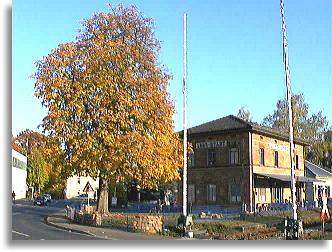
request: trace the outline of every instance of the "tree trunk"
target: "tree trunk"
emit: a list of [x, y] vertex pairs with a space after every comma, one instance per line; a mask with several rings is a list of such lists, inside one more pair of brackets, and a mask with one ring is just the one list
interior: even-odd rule
[[109, 213], [108, 212], [108, 180], [101, 176], [99, 178], [99, 193], [97, 201], [97, 212], [101, 214]]

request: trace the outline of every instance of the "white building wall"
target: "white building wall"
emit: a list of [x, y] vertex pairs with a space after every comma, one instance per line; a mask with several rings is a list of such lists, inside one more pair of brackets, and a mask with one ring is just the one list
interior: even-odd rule
[[[89, 182], [95, 192], [99, 187], [99, 178], [98, 178], [95, 180], [89, 176], [80, 176], [73, 175], [75, 176], [70, 177], [67, 179], [66, 196], [68, 199], [71, 198], [78, 196], [81, 194], [84, 194], [83, 190], [88, 181]], [[93, 198], [93, 195], [89, 195], [92, 196]]]
[[[26, 170], [27, 162], [27, 157], [12, 149], [12, 191], [14, 191], [16, 195], [16, 199], [21, 199], [26, 197], [26, 193], [27, 187], [26, 183], [27, 173], [27, 168]], [[18, 159], [21, 162], [17, 162]]]

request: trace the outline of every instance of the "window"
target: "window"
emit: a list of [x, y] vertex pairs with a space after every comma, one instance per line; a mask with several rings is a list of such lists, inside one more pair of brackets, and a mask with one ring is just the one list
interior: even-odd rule
[[264, 150], [262, 147], [260, 150], [260, 165], [264, 165], [263, 166], [265, 165], [264, 154]]
[[188, 155], [188, 167], [194, 167], [194, 152], [189, 152]]
[[216, 185], [213, 184], [209, 184], [207, 187], [207, 200], [210, 201], [216, 201]]
[[231, 165], [235, 164], [239, 164], [239, 149], [237, 148], [231, 148], [230, 151], [230, 163]]
[[211, 149], [210, 149], [208, 151], [208, 166], [214, 166], [216, 162], [216, 155], [215, 150]]
[[278, 151], [275, 151], [274, 154], [274, 165], [275, 167], [279, 167], [278, 162], [279, 158], [278, 157]]
[[195, 185], [193, 184], [189, 184], [188, 187], [188, 202], [191, 203], [195, 202]]
[[232, 203], [236, 203], [241, 202], [240, 189], [240, 185], [238, 184], [231, 184], [230, 187], [230, 199]]
[[299, 157], [297, 154], [295, 157], [295, 166], [296, 164], [295, 168], [298, 169], [299, 169]]

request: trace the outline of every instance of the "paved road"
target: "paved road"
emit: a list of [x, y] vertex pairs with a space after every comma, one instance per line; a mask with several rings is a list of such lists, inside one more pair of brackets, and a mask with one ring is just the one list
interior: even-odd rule
[[64, 207], [68, 202], [62, 201], [58, 201], [53, 202], [50, 206], [45, 207], [33, 206], [31, 202], [26, 201], [22, 202], [18, 201], [17, 204], [12, 205], [12, 240], [100, 240], [100, 238], [95, 237], [84, 234], [75, 233], [49, 226], [44, 223], [44, 218], [49, 215], [54, 214], [63, 214]]

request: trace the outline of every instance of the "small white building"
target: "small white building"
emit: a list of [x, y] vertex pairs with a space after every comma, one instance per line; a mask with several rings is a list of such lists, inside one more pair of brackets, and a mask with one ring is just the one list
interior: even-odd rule
[[27, 184], [26, 186], [27, 172], [27, 157], [18, 152], [13, 149], [12, 150], [12, 191], [14, 191], [16, 196], [15, 198], [18, 199], [26, 198]]
[[317, 180], [316, 182], [308, 183], [306, 186], [306, 200], [311, 203], [315, 203], [314, 204], [317, 208], [319, 200], [323, 195], [329, 198], [331, 197], [331, 194], [330, 194], [332, 186], [332, 173], [306, 160], [305, 161], [305, 168], [306, 176], [315, 178]]
[[[67, 177], [66, 190], [65, 194], [67, 199], [79, 196], [82, 194], [86, 194], [83, 192], [85, 185], [86, 187], [86, 185], [88, 181], [96, 193], [99, 187], [99, 179], [98, 177], [95, 181], [92, 177], [88, 176], [80, 176], [74, 175], [68, 178]], [[93, 197], [93, 195], [89, 195], [92, 197]]]

